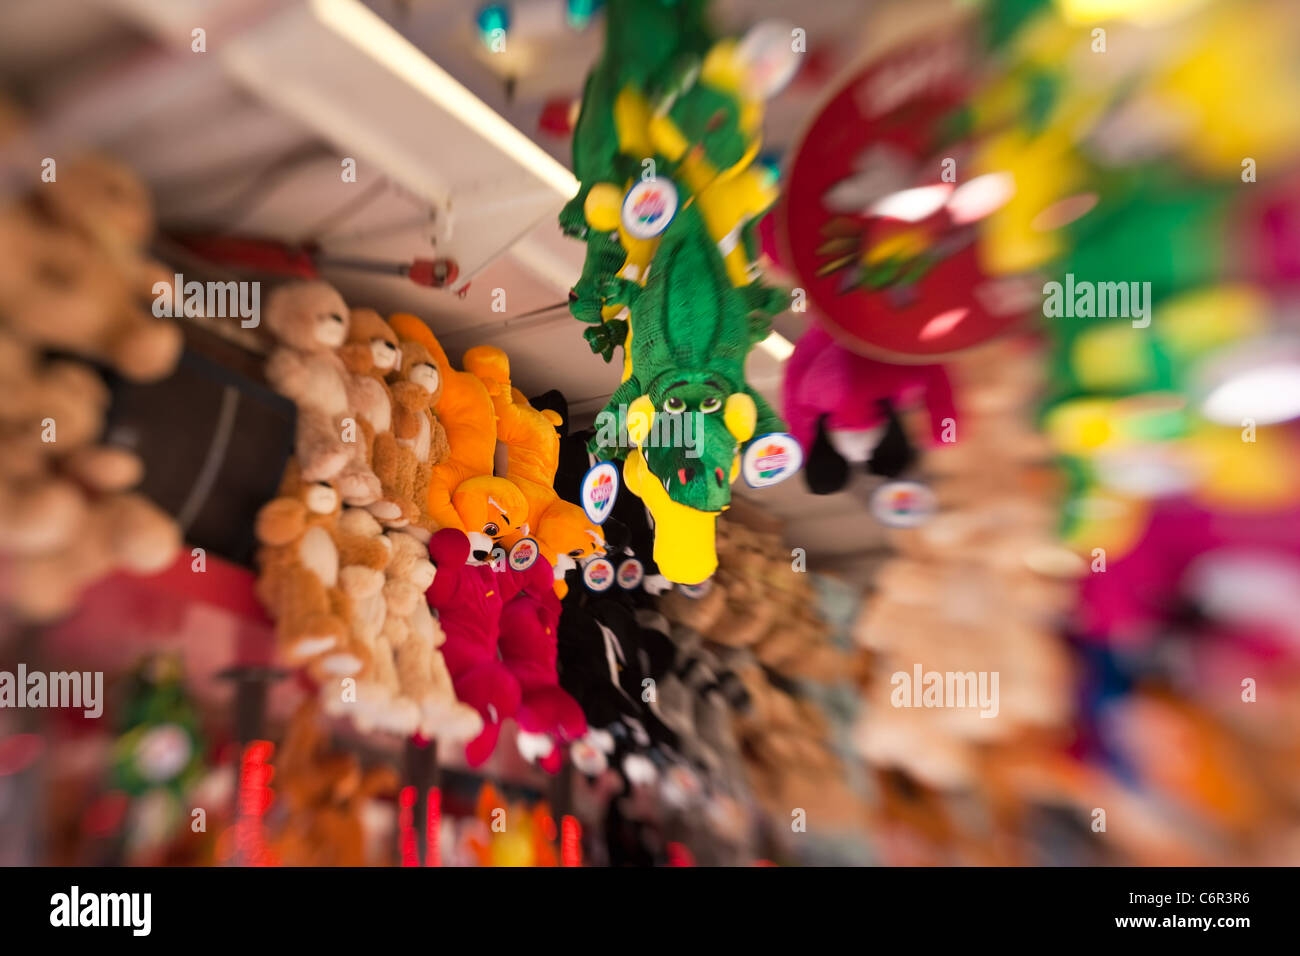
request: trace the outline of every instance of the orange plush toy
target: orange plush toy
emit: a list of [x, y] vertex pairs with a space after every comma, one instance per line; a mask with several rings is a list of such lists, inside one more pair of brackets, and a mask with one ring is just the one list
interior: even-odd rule
[[452, 368], [443, 349], [430, 329], [414, 315], [398, 312], [388, 321], [403, 343], [415, 343], [426, 348], [441, 378], [442, 392], [435, 410], [445, 429], [449, 447], [448, 459], [432, 467], [427, 498], [427, 513], [437, 529], [454, 528], [469, 535], [474, 559], [485, 561], [494, 542], [515, 533], [527, 520], [528, 504], [519, 488], [504, 478], [493, 477], [496, 436], [496, 417], [491, 398], [482, 382], [473, 375]]
[[512, 388], [508, 357], [501, 349], [491, 346], [479, 346], [469, 350], [464, 357], [465, 370], [481, 380], [491, 398], [497, 417], [497, 437], [507, 448], [507, 478], [522, 491], [528, 505], [528, 531], [521, 530], [511, 537], [516, 539], [529, 532], [538, 542], [541, 554], [554, 568], [557, 595], [563, 597], [567, 590], [563, 577], [579, 560], [604, 552], [604, 540], [599, 527], [588, 520], [582, 508], [559, 497], [553, 486], [559, 459], [560, 439], [556, 429], [563, 421], [555, 411], [534, 409], [519, 390]]

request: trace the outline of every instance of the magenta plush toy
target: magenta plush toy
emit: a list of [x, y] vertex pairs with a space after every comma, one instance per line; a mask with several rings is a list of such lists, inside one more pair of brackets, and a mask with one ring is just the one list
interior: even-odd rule
[[515, 718], [522, 732], [534, 736], [541, 745], [537, 754], [539, 765], [552, 774], [559, 771], [562, 755], [558, 742], [576, 740], [587, 732], [586, 718], [576, 700], [559, 686], [557, 670], [557, 636], [561, 604], [555, 593], [552, 566], [544, 558], [539, 558], [525, 571], [508, 570], [501, 577], [510, 576], [513, 593], [502, 609], [500, 625], [500, 646], [502, 662], [518, 683], [522, 696]]
[[933, 442], [945, 441], [945, 430], [957, 423], [949, 380], [941, 365], [895, 365], [858, 355], [838, 345], [824, 329], [813, 324], [799, 340], [787, 364], [783, 386], [784, 415], [795, 438], [807, 449], [804, 472], [808, 487], [814, 494], [828, 494], [842, 489], [848, 481], [849, 462], [865, 462], [870, 473], [895, 478], [911, 465], [917, 456], [898, 419], [898, 412], [920, 400], [928, 410]]
[[443, 529], [432, 535], [428, 553], [438, 572], [426, 593], [431, 608], [436, 611], [446, 639], [441, 649], [458, 699], [477, 709], [484, 721], [484, 730], [466, 745], [466, 761], [472, 766], [479, 766], [491, 756], [500, 734], [501, 722], [517, 713], [522, 694], [518, 680], [498, 657], [502, 607], [512, 595], [508, 587], [514, 583], [512, 575], [495, 572], [489, 565], [470, 562], [471, 546], [468, 536], [456, 529]]
[[1152, 506], [1145, 531], [1135, 546], [1121, 557], [1110, 560], [1104, 572], [1095, 570], [1082, 579], [1074, 626], [1079, 635], [1114, 646], [1140, 646], [1170, 632], [1225, 638], [1257, 653], [1300, 657], [1300, 509], [1233, 513], [1213, 511], [1185, 498], [1163, 500]]
[[438, 572], [426, 594], [447, 638], [441, 649], [458, 699], [477, 709], [484, 721], [484, 730], [466, 745], [466, 759], [470, 766], [481, 766], [494, 752], [504, 720], [514, 717], [524, 733], [551, 739], [539, 763], [551, 773], [558, 771], [562, 754], [556, 742], [578, 739], [586, 732], [586, 720], [578, 703], [559, 686], [556, 665], [560, 602], [555, 593], [552, 566], [540, 557], [528, 569], [520, 571], [472, 561], [470, 539], [458, 529], [442, 529], [432, 536], [428, 553]]

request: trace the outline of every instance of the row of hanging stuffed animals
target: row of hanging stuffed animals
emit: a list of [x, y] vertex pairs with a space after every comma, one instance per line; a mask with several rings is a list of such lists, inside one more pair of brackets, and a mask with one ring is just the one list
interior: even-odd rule
[[[556, 683], [555, 648], [564, 570], [604, 550], [602, 531], [576, 505], [560, 500], [553, 487], [559, 452], [558, 417], [532, 408], [510, 383], [507, 357], [498, 349], [483, 346], [465, 355], [466, 372], [452, 368], [434, 334], [413, 315], [394, 315], [388, 322], [369, 309], [350, 310], [335, 289], [318, 281], [279, 287], [268, 301], [264, 319], [277, 344], [267, 363], [267, 379], [298, 406], [296, 449], [280, 494], [258, 513], [259, 596], [274, 616], [281, 648], [289, 661], [303, 665], [320, 682], [327, 710], [353, 714], [361, 726], [469, 742], [468, 759], [477, 764], [493, 752], [502, 721], [513, 716], [527, 732], [576, 739], [586, 728], [581, 709]], [[506, 475], [493, 475], [498, 440], [506, 448]]]
[[[465, 353], [465, 372], [452, 368], [432, 331], [413, 316], [349, 309], [334, 288], [318, 281], [283, 285], [268, 299], [264, 320], [277, 344], [267, 363], [268, 380], [299, 408], [296, 450], [278, 496], [258, 512], [259, 596], [274, 618], [281, 653], [316, 679], [326, 712], [351, 717], [361, 727], [467, 743], [466, 760], [476, 766], [491, 756], [506, 718], [519, 723], [521, 751], [552, 772], [560, 767], [561, 743], [574, 743], [574, 760], [591, 773], [612, 763], [643, 776], [655, 774], [651, 761], [626, 759], [658, 747], [697, 765], [712, 765], [669, 727], [693, 725], [663, 713], [641, 682], [684, 687], [686, 709], [695, 693], [737, 684], [693, 650], [678, 651], [651, 597], [670, 586], [654, 563], [651, 527], [637, 499], [615, 494], [604, 500], [604, 527], [567, 499], [578, 497], [590, 471], [586, 434], [567, 435], [564, 396], [549, 392], [532, 405], [510, 384], [507, 357], [498, 349], [480, 346]], [[504, 447], [505, 475], [493, 474], [497, 443]], [[570, 589], [566, 572], [585, 583]]]

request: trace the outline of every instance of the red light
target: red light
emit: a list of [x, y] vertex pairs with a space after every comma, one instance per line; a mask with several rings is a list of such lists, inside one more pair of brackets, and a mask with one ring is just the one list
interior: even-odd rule
[[275, 797], [269, 785], [275, 770], [269, 762], [274, 752], [274, 744], [268, 741], [253, 741], [246, 746], [240, 764], [238, 808], [239, 817], [236, 826], [236, 844], [239, 858], [245, 866], [274, 866], [277, 862], [266, 845], [261, 819]]
[[427, 827], [425, 861], [425, 866], [441, 866], [440, 845], [441, 799], [440, 788], [434, 787], [428, 791], [428, 802], [426, 820]]
[[693, 867], [696, 865], [694, 857], [688, 849], [682, 844], [678, 842], [671, 842], [667, 844], [667, 849], [669, 861], [668, 866], [687, 867]]
[[569, 867], [582, 867], [582, 857], [581, 842], [582, 830], [580, 822], [574, 817], [566, 814], [561, 820], [561, 858], [562, 866]]
[[418, 849], [415, 829], [413, 824], [414, 818], [415, 788], [407, 784], [399, 793], [399, 849], [402, 866], [419, 866]]

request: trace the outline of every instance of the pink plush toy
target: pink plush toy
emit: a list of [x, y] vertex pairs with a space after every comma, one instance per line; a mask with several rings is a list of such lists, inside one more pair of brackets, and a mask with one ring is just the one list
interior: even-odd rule
[[539, 738], [539, 765], [552, 774], [559, 771], [562, 754], [557, 742], [576, 740], [587, 732], [586, 718], [576, 700], [559, 686], [557, 671], [557, 634], [561, 603], [554, 590], [554, 576], [551, 564], [540, 557], [525, 572], [510, 570], [498, 576], [513, 578], [512, 588], [518, 588], [502, 609], [500, 647], [503, 664], [517, 680], [522, 692], [522, 700], [515, 717], [522, 732]]
[[502, 721], [515, 715], [521, 700], [520, 682], [498, 657], [501, 612], [515, 582], [511, 574], [494, 572], [487, 564], [471, 559], [471, 541], [462, 531], [448, 528], [436, 532], [429, 542], [429, 555], [437, 572], [426, 594], [430, 605], [437, 613], [446, 638], [441, 650], [451, 676], [457, 699], [475, 708], [484, 719], [483, 731], [466, 745], [466, 759], [470, 766], [479, 766], [491, 756], [499, 737]]
[[1146, 529], [1137, 544], [1123, 556], [1109, 560], [1103, 571], [1094, 556], [1089, 574], [1082, 579], [1074, 626], [1082, 636], [1117, 646], [1141, 645], [1171, 630], [1227, 637], [1258, 652], [1300, 657], [1300, 509], [1235, 513], [1212, 511], [1187, 499], [1168, 499], [1153, 505]]
[[916, 454], [900, 425], [896, 412], [920, 399], [930, 415], [932, 441], [954, 440], [944, 432], [957, 424], [949, 380], [941, 365], [894, 365], [862, 356], [842, 348], [819, 325], [812, 325], [799, 340], [787, 365], [783, 387], [784, 413], [792, 434], [807, 449], [803, 474], [811, 492], [824, 495], [842, 489], [848, 480], [849, 462], [864, 462], [872, 473], [895, 478], [915, 460]]

